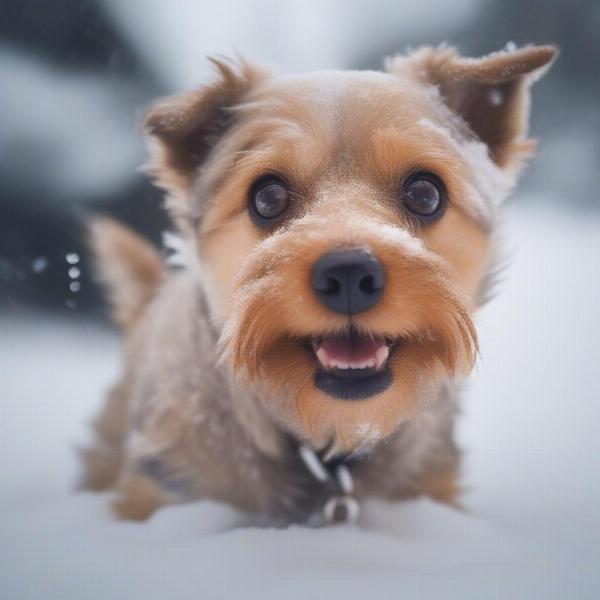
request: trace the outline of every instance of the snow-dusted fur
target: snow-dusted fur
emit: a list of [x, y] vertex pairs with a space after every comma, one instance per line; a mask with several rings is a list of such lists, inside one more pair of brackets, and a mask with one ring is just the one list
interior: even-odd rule
[[[357, 497], [405, 498], [424, 494], [448, 503], [457, 503], [459, 454], [453, 440], [453, 423], [458, 405], [458, 382], [472, 366], [477, 342], [472, 320], [495, 264], [494, 229], [498, 210], [515, 181], [524, 157], [534, 149], [526, 134], [530, 80], [554, 58], [553, 47], [528, 47], [475, 60], [462, 58], [450, 50], [425, 49], [388, 61], [388, 72], [328, 72], [297, 76], [274, 76], [243, 63], [233, 66], [218, 62], [219, 78], [211, 85], [163, 103], [149, 113], [145, 126], [155, 145], [150, 170], [168, 194], [168, 206], [183, 236], [187, 266], [170, 272], [155, 252], [134, 234], [106, 221], [93, 226], [93, 240], [117, 318], [126, 331], [125, 371], [95, 423], [96, 443], [83, 453], [88, 488], [118, 490], [115, 507], [120, 517], [144, 519], [162, 504], [208, 497], [219, 499], [270, 519], [303, 520], [320, 509], [331, 490], [313, 480], [298, 456], [299, 442], [334, 455], [350, 456]], [[387, 272], [386, 295], [380, 305], [353, 319], [353, 326], [366, 333], [400, 339], [400, 348], [389, 361], [395, 377], [390, 390], [357, 403], [330, 398], [311, 384], [315, 366], [302, 342], [311, 337], [345, 330], [347, 321], [319, 306], [311, 293], [307, 274], [318, 257], [334, 247], [367, 247], [380, 257]], [[399, 213], [393, 194], [404, 177], [418, 170], [434, 171], [445, 182], [450, 202], [441, 221], [423, 228]], [[296, 185], [296, 212], [272, 233], [259, 230], [246, 214], [248, 188], [263, 174], [281, 173]]]

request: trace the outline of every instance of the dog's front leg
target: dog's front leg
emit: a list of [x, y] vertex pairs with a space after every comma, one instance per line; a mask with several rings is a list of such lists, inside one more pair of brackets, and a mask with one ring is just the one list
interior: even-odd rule
[[197, 478], [193, 478], [191, 469], [192, 459], [185, 449], [176, 444], [167, 448], [163, 447], [138, 433], [136, 444], [130, 443], [128, 458], [116, 486], [117, 496], [112, 505], [113, 510], [119, 518], [140, 521], [147, 519], [155, 510], [164, 505], [188, 502], [200, 497]]
[[112, 503], [111, 507], [116, 516], [121, 519], [126, 520], [143, 521], [149, 518], [153, 513], [157, 509], [164, 503], [160, 486], [151, 478], [136, 472], [130, 471], [126, 471], [122, 476], [117, 486], [117, 496]]

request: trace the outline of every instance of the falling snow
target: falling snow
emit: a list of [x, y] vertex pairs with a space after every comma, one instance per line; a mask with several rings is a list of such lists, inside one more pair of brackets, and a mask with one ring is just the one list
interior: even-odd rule
[[32, 272], [37, 274], [41, 273], [45, 271], [48, 265], [48, 261], [46, 257], [41, 256], [34, 259], [31, 264], [31, 268]]
[[81, 274], [81, 270], [77, 267], [71, 267], [68, 271], [68, 276], [72, 279], [78, 279]]

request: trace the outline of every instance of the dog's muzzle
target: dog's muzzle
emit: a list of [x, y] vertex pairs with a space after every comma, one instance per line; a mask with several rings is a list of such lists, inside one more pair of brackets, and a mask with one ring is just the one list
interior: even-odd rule
[[[389, 352], [386, 340], [378, 336], [364, 337], [351, 330], [347, 334], [312, 340], [312, 345], [319, 367], [315, 375], [315, 386], [330, 396], [346, 400], [367, 398], [384, 391], [390, 386], [392, 379], [391, 371], [385, 367]], [[320, 303], [335, 313], [351, 316], [368, 310], [376, 305], [383, 296], [385, 285], [384, 270], [378, 258], [372, 253], [363, 249], [329, 251], [318, 259], [312, 270], [312, 288]]]
[[315, 264], [312, 271], [312, 287], [316, 296], [321, 303], [329, 309], [337, 313], [351, 315], [363, 312], [374, 306], [381, 298], [384, 292], [385, 282], [383, 267], [375, 255], [362, 249], [333, 251], [321, 256]]

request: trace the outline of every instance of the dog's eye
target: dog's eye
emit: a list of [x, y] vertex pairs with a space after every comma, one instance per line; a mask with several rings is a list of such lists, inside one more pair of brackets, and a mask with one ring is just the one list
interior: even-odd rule
[[270, 225], [273, 219], [281, 216], [287, 209], [289, 205], [289, 193], [282, 181], [272, 177], [260, 180], [252, 187], [250, 195], [250, 207], [252, 215], [259, 225], [266, 226]]
[[445, 207], [446, 197], [444, 186], [437, 176], [429, 173], [417, 173], [409, 178], [404, 185], [404, 204], [409, 211], [415, 215], [426, 220], [430, 220], [438, 218], [442, 213]]

